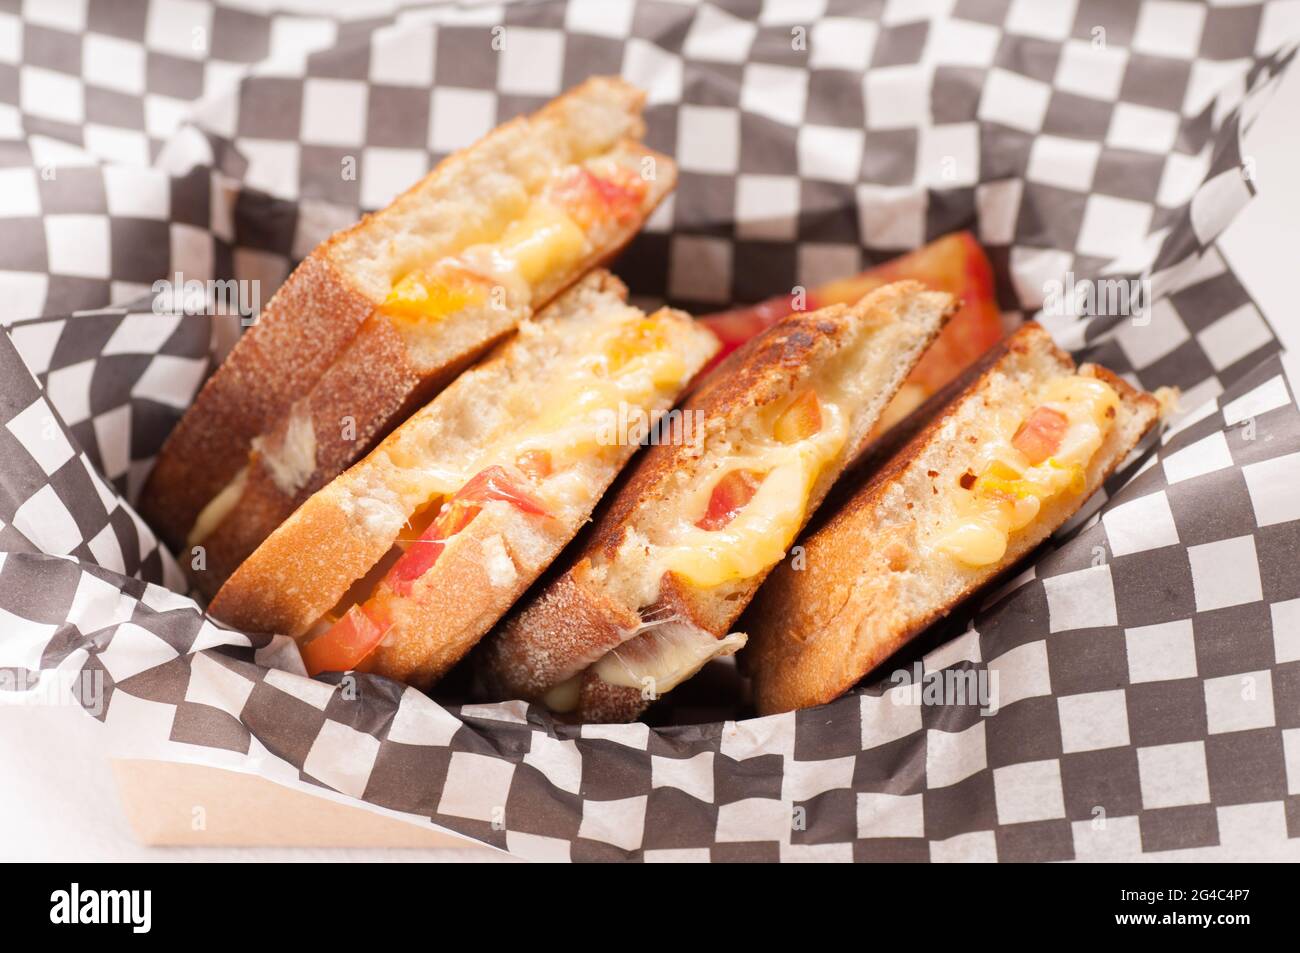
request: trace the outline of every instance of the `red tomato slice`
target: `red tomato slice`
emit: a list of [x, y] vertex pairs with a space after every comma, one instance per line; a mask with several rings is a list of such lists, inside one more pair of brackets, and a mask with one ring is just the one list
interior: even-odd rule
[[811, 437], [820, 431], [822, 426], [821, 404], [814, 390], [807, 390], [794, 400], [777, 419], [774, 426], [774, 435], [784, 443], [792, 443]]
[[582, 228], [588, 229], [599, 220], [610, 219], [620, 222], [627, 222], [639, 216], [648, 188], [647, 183], [630, 170], [617, 166], [609, 169], [609, 177], [597, 174], [587, 167], [578, 167], [561, 179], [554, 188], [554, 195]]
[[551, 454], [545, 450], [531, 450], [519, 455], [516, 461], [516, 466], [526, 475], [535, 479], [542, 479], [550, 475], [553, 470]]
[[500, 466], [490, 466], [476, 475], [444, 505], [420, 538], [412, 543], [389, 571], [382, 583], [401, 596], [409, 595], [414, 582], [434, 565], [444, 549], [447, 541], [471, 522], [481, 510], [483, 504], [493, 500], [507, 502], [523, 512], [538, 515], [547, 515], [545, 505], [534, 496], [519, 487], [509, 472]]
[[[700, 374], [706, 374], [725, 357], [750, 339], [795, 311], [795, 300], [793, 295], [787, 295], [749, 306], [704, 316], [699, 320], [717, 336], [722, 345], [717, 354]], [[824, 305], [815, 295], [806, 295], [803, 310], [812, 311]]]
[[[917, 404], [952, 381], [1003, 336], [991, 266], [982, 248], [968, 231], [946, 235], [914, 251], [850, 277], [818, 287], [809, 293], [806, 306], [809, 311], [835, 303], [852, 303], [881, 285], [903, 279], [919, 280], [930, 287], [954, 294], [961, 307], [912, 371], [907, 381], [919, 387]], [[719, 358], [792, 312], [792, 297], [787, 295], [750, 307], [705, 316], [700, 319], [723, 343]]]
[[712, 492], [706, 514], [694, 524], [699, 528], [711, 531], [721, 529], [730, 523], [741, 509], [753, 498], [765, 475], [756, 471], [740, 469], [731, 471], [720, 480]]
[[991, 265], [976, 239], [967, 231], [945, 236], [917, 250], [886, 263], [872, 272], [886, 282], [909, 278], [921, 281], [932, 288], [953, 294], [959, 300], [959, 309], [909, 375], [908, 381], [920, 385], [927, 397], [941, 389], [958, 376], [1003, 336]]
[[363, 606], [353, 605], [345, 614], [325, 632], [308, 643], [301, 651], [308, 675], [314, 676], [323, 672], [355, 670], [378, 647], [388, 626], [371, 617]]
[[481, 503], [496, 500], [507, 502], [524, 512], [539, 515], [546, 515], [547, 511], [544, 503], [520, 487], [516, 478], [502, 466], [495, 465], [487, 468], [475, 475], [452, 499], [454, 501]]
[[1032, 465], [1038, 465], [1058, 451], [1069, 423], [1068, 418], [1057, 410], [1044, 406], [1039, 406], [1021, 424], [1012, 438], [1012, 445], [1023, 453]]
[[630, 174], [618, 176], [616, 180], [596, 175], [589, 170], [583, 169], [591, 187], [618, 219], [625, 220], [638, 214], [647, 190], [646, 181]]
[[[414, 582], [435, 564], [449, 539], [472, 522], [487, 501], [496, 500], [506, 502], [527, 513], [546, 515], [545, 504], [521, 488], [504, 467], [491, 466], [477, 474], [443, 506], [428, 526], [393, 565], [379, 585], [400, 596], [409, 596]], [[387, 614], [373, 596], [362, 604], [351, 606], [342, 618], [303, 648], [303, 657], [309, 676], [329, 671], [356, 670], [378, 646], [389, 625]]]

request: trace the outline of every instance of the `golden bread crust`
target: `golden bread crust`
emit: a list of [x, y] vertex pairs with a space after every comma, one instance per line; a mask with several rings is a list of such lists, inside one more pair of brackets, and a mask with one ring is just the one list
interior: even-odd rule
[[222, 365], [208, 378], [191, 407], [170, 434], [141, 493], [139, 507], [141, 514], [175, 552], [182, 553], [187, 535], [201, 510], [245, 465], [252, 440], [269, 429], [327, 368], [372, 312], [372, 302], [353, 288], [326, 255], [316, 252], [304, 260], [264, 308], [256, 324], [243, 335]]

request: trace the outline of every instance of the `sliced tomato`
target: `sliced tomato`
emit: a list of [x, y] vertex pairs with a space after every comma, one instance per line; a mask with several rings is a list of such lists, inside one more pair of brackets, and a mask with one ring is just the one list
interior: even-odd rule
[[440, 498], [435, 498], [429, 505], [416, 512], [401, 528], [395, 541], [396, 545], [404, 551], [412, 544], [420, 539], [425, 532], [436, 518], [441, 508], [441, 502]]
[[704, 530], [714, 531], [722, 528], [729, 524], [743, 507], [753, 498], [765, 475], [759, 472], [745, 469], [738, 469], [729, 472], [719, 480], [711, 495], [706, 513], [695, 525]]
[[594, 174], [588, 169], [583, 170], [588, 179], [590, 186], [600, 198], [605, 206], [610, 209], [616, 218], [622, 221], [638, 215], [647, 191], [647, 184], [645, 180], [619, 167], [620, 174], [613, 178], [608, 178]]
[[356, 670], [379, 645], [388, 626], [380, 620], [371, 616], [363, 606], [352, 605], [345, 614], [326, 631], [306, 644], [301, 651], [308, 675], [314, 676], [323, 672]]
[[409, 595], [414, 582], [423, 575], [436, 563], [449, 539], [470, 524], [487, 502], [495, 500], [507, 502], [523, 512], [538, 515], [546, 515], [547, 511], [543, 503], [518, 485], [518, 481], [503, 467], [494, 465], [478, 473], [447, 502], [419, 538], [410, 544], [402, 556], [393, 566], [381, 584], [391, 589], [399, 596]]
[[482, 508], [476, 505], [453, 502], [444, 505], [444, 509], [420, 538], [411, 543], [383, 579], [382, 584], [402, 596], [409, 595], [414, 581], [422, 576], [435, 564], [445, 547], [447, 539], [470, 523]]
[[[438, 510], [437, 514], [417, 537], [408, 541], [404, 552], [382, 578], [375, 590], [387, 589], [399, 597], [409, 595], [414, 582], [434, 565], [451, 537], [469, 525], [487, 502], [494, 500], [506, 502], [527, 513], [546, 514], [544, 503], [518, 485], [519, 481], [502, 466], [491, 466], [480, 472]], [[371, 597], [350, 607], [344, 616], [303, 648], [303, 657], [309, 676], [329, 671], [356, 670], [378, 646], [391, 623], [381, 597], [372, 592]]]
[[1012, 445], [1023, 453], [1032, 465], [1037, 465], [1050, 457], [1058, 451], [1069, 424], [1068, 418], [1059, 411], [1045, 406], [1039, 406], [1020, 424], [1012, 439]]
[[774, 435], [783, 443], [792, 443], [811, 437], [821, 430], [822, 424], [821, 405], [816, 393], [810, 389], [798, 396], [782, 413], [777, 419], [774, 426]]
[[516, 461], [516, 466], [526, 475], [534, 479], [542, 479], [550, 475], [553, 470], [552, 456], [547, 450], [535, 449], [520, 454]]
[[[853, 276], [820, 286], [808, 293], [805, 306], [808, 311], [836, 303], [852, 303], [886, 283], [906, 279], [919, 280], [930, 287], [953, 294], [960, 301], [960, 308], [912, 371], [907, 381], [918, 386], [922, 401], [954, 379], [1002, 337], [1000, 313], [995, 294], [992, 269], [982, 248], [968, 231], [946, 235], [918, 249]], [[717, 360], [793, 311], [794, 296], [784, 295], [753, 306], [705, 316], [699, 319], [716, 334], [723, 345]]]
[[960, 303], [959, 309], [909, 375], [908, 381], [920, 385], [929, 396], [946, 386], [1002, 338], [1003, 334], [991, 265], [982, 248], [970, 232], [959, 232], [942, 237], [919, 249], [883, 264], [869, 273], [883, 283], [906, 279], [919, 280], [934, 289], [951, 293]]
[[598, 174], [586, 166], [578, 166], [562, 177], [554, 188], [553, 195], [583, 229], [588, 229], [598, 221], [611, 219], [618, 222], [628, 222], [640, 216], [648, 188], [647, 182], [631, 170], [620, 166], [612, 166]]
[[502, 466], [495, 465], [487, 468], [477, 474], [456, 493], [451, 501], [471, 502], [480, 504], [494, 500], [507, 502], [524, 512], [539, 515], [547, 515], [546, 505], [536, 497], [519, 486], [520, 481]]

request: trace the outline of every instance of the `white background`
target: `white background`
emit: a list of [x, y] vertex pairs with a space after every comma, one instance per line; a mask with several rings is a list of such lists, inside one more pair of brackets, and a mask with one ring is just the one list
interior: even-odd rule
[[[4, 769], [0, 788], [0, 860], [338, 860], [504, 860], [504, 855], [482, 850], [388, 850], [249, 848], [145, 848], [135, 843], [121, 809], [98, 724], [77, 709], [0, 707], [0, 763]], [[1224, 253], [1275, 329], [1294, 343], [1300, 335], [1300, 319], [1295, 310], [1296, 247], [1300, 234], [1300, 181], [1294, 166], [1300, 149], [1300, 69], [1292, 68], [1245, 142], [1245, 153], [1256, 160], [1258, 195], [1221, 240]]]

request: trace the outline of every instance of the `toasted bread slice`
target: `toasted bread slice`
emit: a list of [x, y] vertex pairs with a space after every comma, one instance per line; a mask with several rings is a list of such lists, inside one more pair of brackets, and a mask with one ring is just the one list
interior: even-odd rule
[[716, 655], [734, 653], [744, 636], [727, 636], [728, 629], [847, 464], [861, 452], [880, 414], [955, 307], [950, 295], [928, 291], [918, 282], [901, 282], [877, 290], [857, 303], [792, 315], [761, 334], [720, 364], [683, 406], [685, 423], [698, 422], [699, 439], [662, 442], [646, 451], [567, 569], [515, 611], [483, 647], [477, 666], [481, 690], [494, 697], [523, 697], [582, 720], [627, 720]]
[[615, 78], [594, 78], [566, 93], [533, 115], [511, 120], [476, 144], [447, 159], [392, 204], [323, 243], [296, 269], [208, 383], [165, 443], [141, 497], [141, 512], [175, 550], [201, 546], [203, 559], [183, 558], [199, 588], [210, 596], [246, 556], [305, 499], [356, 460], [397, 423], [453, 379], [457, 373], [592, 267], [618, 253], [675, 183], [675, 165], [641, 145], [643, 92]]
[[[1030, 322], [1014, 332], [990, 357], [986, 370], [968, 384], [930, 423], [871, 477], [826, 524], [801, 541], [804, 551], [799, 569], [785, 562], [772, 573], [744, 616], [751, 637], [742, 659], [751, 677], [760, 715], [824, 704], [844, 693], [920, 631], [1018, 561], [1074, 515], [1159, 418], [1158, 401], [1095, 364], [1078, 368], [1041, 327]], [[1074, 410], [1062, 432], [1058, 449], [1029, 469], [1030, 458], [1020, 455], [1020, 429], [1039, 407], [1065, 407], [1062, 398], [1073, 402]], [[1009, 525], [983, 526], [986, 516], [1013, 512], [1018, 505], [1036, 513], [1025, 526], [1005, 532]], [[1087, 443], [1089, 406], [1111, 422]], [[1039, 472], [1051, 479], [1058, 470], [1069, 483], [1033, 483]], [[1075, 379], [1106, 384], [1115, 401], [1089, 383], [1074, 384]]]
[[[221, 620], [249, 631], [286, 633], [304, 641], [308, 660], [325, 652], [315, 641], [357, 605], [384, 629], [381, 642], [354, 665], [422, 687], [432, 684], [484, 634], [550, 563], [589, 518], [594, 506], [640, 443], [639, 421], [646, 425], [671, 408], [681, 390], [717, 350], [717, 339], [683, 312], [664, 309], [648, 317], [626, 303], [626, 287], [605, 271], [585, 277], [481, 364], [468, 371], [384, 440], [373, 452], [307, 500], [235, 572], [212, 601], [210, 611]], [[431, 528], [473, 501], [478, 507], [465, 524], [433, 536], [409, 529], [432, 518]], [[509, 493], [468, 501], [463, 491], [489, 471]], [[412, 553], [434, 556], [418, 573], [409, 571]]]

